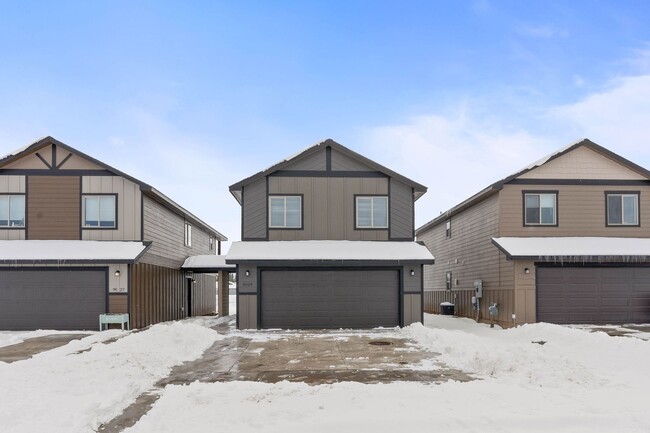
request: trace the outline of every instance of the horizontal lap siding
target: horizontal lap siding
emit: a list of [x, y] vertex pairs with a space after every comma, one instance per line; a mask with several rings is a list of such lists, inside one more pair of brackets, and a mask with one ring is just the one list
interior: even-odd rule
[[79, 240], [81, 227], [80, 214], [80, 176], [27, 176], [27, 238], [31, 240]]
[[108, 297], [108, 313], [128, 313], [128, 295], [124, 294], [110, 294]]
[[256, 239], [265, 240], [267, 235], [266, 229], [267, 225], [267, 199], [266, 178], [262, 178], [244, 187], [243, 192], [242, 209], [243, 239]]
[[390, 214], [389, 218], [390, 232], [390, 237], [397, 239], [413, 239], [414, 222], [413, 217], [413, 189], [407, 185], [391, 178], [390, 183]]

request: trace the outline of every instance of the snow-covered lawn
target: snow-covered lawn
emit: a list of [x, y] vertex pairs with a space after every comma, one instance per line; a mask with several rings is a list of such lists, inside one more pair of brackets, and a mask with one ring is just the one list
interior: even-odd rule
[[[195, 383], [187, 386], [169, 385], [155, 405], [129, 432], [193, 432], [226, 430], [230, 432], [392, 432], [396, 431], [495, 432], [650, 432], [650, 414], [648, 406], [650, 342], [642, 339], [610, 336], [585, 330], [544, 324], [527, 325], [508, 330], [490, 328], [467, 319], [426, 315], [426, 326], [413, 325], [394, 333], [413, 339], [426, 349], [441, 353], [440, 359], [451, 367], [472, 373], [477, 380], [465, 383], [449, 382], [437, 385], [403, 382], [387, 384], [342, 383], [316, 386], [285, 382], [270, 384], [253, 382]], [[24, 361], [0, 365], [0, 432], [89, 432], [118, 414], [141, 393], [147, 391], [175, 365], [196, 358], [220, 336], [209, 328], [216, 320], [199, 318], [175, 323], [156, 325], [143, 332], [132, 334], [115, 330], [98, 333]], [[110, 344], [100, 343], [116, 336], [124, 337]]]
[[474, 373], [479, 380], [467, 383], [449, 382], [439, 385], [403, 382], [379, 385], [348, 383], [315, 386], [284, 382], [276, 384], [241, 382], [168, 386], [150, 412], [127, 432], [151, 432], [208, 431], [222, 425], [230, 432], [330, 432], [335, 431], [392, 432], [396, 431], [497, 432], [649, 432], [650, 428], [648, 405], [650, 342], [546, 324], [528, 325], [508, 330], [479, 325], [468, 319], [426, 315], [426, 326], [413, 325], [401, 331], [404, 336], [413, 338], [424, 347], [442, 354], [441, 359], [450, 366]]

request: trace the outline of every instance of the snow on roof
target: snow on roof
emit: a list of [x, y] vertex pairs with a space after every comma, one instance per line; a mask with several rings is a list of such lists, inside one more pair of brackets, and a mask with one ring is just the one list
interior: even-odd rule
[[290, 241], [254, 242], [246, 241], [233, 243], [226, 257], [226, 263], [237, 263], [243, 261], [284, 261], [288, 260], [305, 261], [414, 261], [433, 262], [434, 258], [426, 247], [415, 242], [365, 241]]
[[492, 239], [493, 243], [511, 258], [554, 257], [650, 257], [650, 238], [624, 238], [602, 237], [501, 237]]
[[86, 262], [129, 263], [135, 261], [150, 245], [142, 242], [120, 241], [91, 241], [69, 240], [0, 240], [0, 263], [37, 263], [48, 262], [63, 263], [70, 262], [75, 263]]
[[220, 255], [213, 255], [201, 255], [191, 256], [187, 258], [181, 268], [186, 270], [199, 269], [206, 269], [211, 268], [215, 269], [224, 268], [235, 268], [235, 265], [225, 264], [226, 256]]

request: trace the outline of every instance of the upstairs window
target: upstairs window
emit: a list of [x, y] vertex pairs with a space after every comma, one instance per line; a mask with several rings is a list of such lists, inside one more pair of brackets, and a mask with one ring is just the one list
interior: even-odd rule
[[0, 228], [25, 228], [25, 194], [8, 194], [6, 195], [0, 195]]
[[83, 195], [83, 228], [116, 228], [116, 195]]
[[211, 235], [209, 238], [209, 251], [214, 251], [214, 239]]
[[363, 229], [388, 228], [388, 196], [356, 196], [356, 228]]
[[530, 226], [539, 225], [548, 225], [553, 226], [557, 225], [557, 192], [545, 192], [543, 193], [524, 193], [524, 220], [524, 225]]
[[298, 229], [302, 228], [302, 196], [271, 196], [269, 199], [269, 228], [285, 228]]
[[451, 220], [447, 220], [446, 225], [446, 238], [451, 238]]
[[189, 222], [185, 222], [184, 229], [184, 245], [188, 247], [192, 247], [192, 227], [190, 223]]
[[607, 217], [607, 226], [639, 226], [639, 195], [638, 191], [633, 193], [606, 193]]

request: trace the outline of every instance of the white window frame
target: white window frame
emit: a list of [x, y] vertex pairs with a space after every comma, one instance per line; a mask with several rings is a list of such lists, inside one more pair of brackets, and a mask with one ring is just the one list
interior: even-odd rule
[[[387, 195], [371, 195], [363, 196], [365, 195], [360, 195], [355, 197], [355, 228], [360, 230], [369, 229], [388, 229], [390, 224], [389, 219], [389, 201]], [[359, 225], [359, 199], [371, 199], [371, 203], [370, 212], [371, 222], [370, 226], [363, 226]], [[386, 216], [386, 225], [375, 225], [374, 219], [375, 201], [378, 201], [380, 199], [385, 202]]]
[[[117, 207], [117, 194], [82, 194], [82, 229], [117, 229], [118, 210]], [[102, 222], [101, 215], [101, 198], [113, 198], [113, 225], [109, 226], [102, 226], [101, 223]], [[98, 217], [97, 221], [98, 225], [86, 225], [87, 218], [86, 217], [86, 204], [89, 199], [95, 199], [98, 201], [97, 205]]]
[[192, 246], [192, 226], [189, 222], [185, 221], [184, 228], [184, 244], [187, 248]]
[[[272, 229], [303, 229], [303, 196], [295, 194], [288, 194], [286, 195], [270, 195], [268, 198], [268, 227]], [[299, 198], [299, 216], [298, 225], [287, 225], [287, 198]], [[272, 212], [272, 200], [283, 200], [284, 214], [284, 225], [273, 225]]]
[[[0, 194], [0, 197], [7, 197], [7, 225], [0, 225], [0, 228], [7, 229], [7, 228], [12, 229], [12, 228], [21, 229], [25, 229], [26, 225], [26, 195], [22, 193], [10, 193], [6, 194]], [[11, 225], [12, 207], [12, 198], [18, 196], [23, 197], [23, 214], [22, 225]]]
[[[606, 226], [617, 227], [625, 226], [630, 227], [636, 227], [640, 226], [640, 213], [639, 209], [640, 193], [636, 192], [606, 192], [606, 199], [605, 203], [606, 211]], [[609, 201], [610, 197], [614, 197], [617, 196], [620, 198], [621, 220], [621, 223], [614, 223], [610, 222], [610, 218]], [[624, 198], [626, 197], [631, 197], [635, 198], [635, 213], [636, 223], [625, 223], [625, 215]]]
[[[532, 191], [528, 192], [524, 192], [524, 201], [523, 205], [524, 213], [524, 226], [558, 226], [558, 193], [554, 191], [540, 191], [538, 192]], [[552, 196], [554, 201], [553, 208], [553, 223], [542, 222], [542, 196]], [[538, 212], [539, 222], [528, 222], [527, 218], [528, 216], [527, 200], [528, 196], [538, 196], [539, 204]]]

